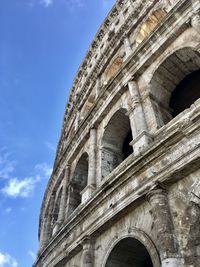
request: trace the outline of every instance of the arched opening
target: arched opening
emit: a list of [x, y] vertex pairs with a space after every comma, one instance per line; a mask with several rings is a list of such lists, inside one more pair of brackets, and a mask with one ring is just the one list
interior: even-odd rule
[[127, 237], [123, 239], [114, 247], [109, 256], [106, 263], [105, 267], [153, 267], [153, 264], [150, 256], [146, 248], [139, 240], [132, 238]]
[[184, 48], [179, 50], [178, 50], [168, 57], [158, 68], [155, 72], [151, 81], [151, 87], [152, 99], [158, 126], [160, 127], [169, 122], [169, 121], [187, 108], [189, 108], [200, 96], [200, 90], [199, 86], [200, 76], [200, 54], [196, 51], [191, 48]]
[[102, 178], [103, 178], [109, 174], [114, 169], [125, 159], [133, 152], [133, 147], [129, 145], [132, 140], [132, 135], [129, 118], [126, 114], [126, 110], [124, 109], [119, 109], [113, 116], [110, 120], [105, 129], [105, 130], [102, 141]]
[[61, 188], [57, 196], [54, 207], [52, 219], [52, 225], [56, 225], [55, 224], [58, 220], [59, 213], [60, 209], [60, 205], [61, 201], [62, 191], [63, 189]]
[[69, 205], [69, 209], [68, 213], [71, 214], [81, 203], [81, 193], [83, 189], [87, 186], [88, 174], [88, 154], [86, 153], [84, 153], [79, 160], [76, 166], [73, 177], [71, 181], [70, 194]]
[[191, 106], [196, 100], [200, 98], [200, 70], [193, 72], [185, 77], [178, 85], [172, 93], [170, 101], [170, 107], [172, 110], [172, 116], [175, 117], [180, 113]]

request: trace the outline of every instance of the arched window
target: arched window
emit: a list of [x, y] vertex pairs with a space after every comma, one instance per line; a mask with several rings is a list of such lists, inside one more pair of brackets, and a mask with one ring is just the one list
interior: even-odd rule
[[172, 116], [174, 117], [176, 116], [183, 111], [191, 106], [196, 100], [200, 98], [200, 70], [193, 72], [185, 77], [178, 85], [172, 93], [170, 101], [170, 107], [172, 110]]
[[62, 192], [63, 188], [61, 188], [57, 195], [55, 202], [53, 211], [52, 216], [52, 234], [53, 236], [56, 232], [58, 228], [57, 221], [58, 223], [60, 208], [61, 200]]
[[70, 215], [81, 203], [81, 193], [83, 189], [87, 186], [88, 176], [88, 154], [86, 153], [84, 153], [79, 160], [77, 164], [74, 172], [73, 177], [71, 181], [70, 192], [69, 205], [68, 214]]
[[126, 158], [133, 152], [132, 146], [130, 146], [130, 142], [132, 141], [132, 134], [130, 125], [129, 118], [126, 114], [127, 111], [124, 109], [119, 109], [113, 116], [110, 120], [105, 129], [102, 141], [102, 163], [101, 161], [102, 167], [102, 178], [103, 178], [109, 174], [114, 169]]
[[167, 123], [174, 117], [187, 108], [189, 108], [200, 96], [199, 82], [200, 80], [200, 57], [199, 53], [195, 51], [190, 48], [184, 48], [175, 52], [166, 59], [158, 68], [155, 72], [151, 81], [151, 91], [154, 104], [155, 113], [157, 117], [157, 121], [159, 126], [161, 126]]
[[153, 264], [150, 256], [145, 246], [138, 240], [137, 239], [128, 237], [123, 239], [114, 247], [109, 256], [106, 263], [105, 267], [122, 267], [120, 266], [127, 267], [153, 267]]

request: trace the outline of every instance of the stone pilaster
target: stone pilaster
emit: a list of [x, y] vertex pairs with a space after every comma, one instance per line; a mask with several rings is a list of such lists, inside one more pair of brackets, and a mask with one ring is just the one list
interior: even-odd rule
[[177, 253], [176, 243], [174, 239], [173, 230], [173, 223], [168, 202], [167, 193], [164, 189], [161, 188], [157, 188], [148, 193], [147, 198], [152, 208], [152, 215], [153, 215], [157, 241], [157, 246], [160, 253], [161, 258], [162, 262], [162, 267], [167, 267], [165, 266], [174, 267], [180, 267], [181, 265], [181, 260], [178, 254]]
[[191, 19], [191, 24], [194, 29], [200, 34], [200, 15], [198, 14], [194, 14], [192, 18]]
[[129, 81], [128, 84], [129, 91], [131, 98], [131, 108], [129, 112], [130, 122], [132, 130], [133, 140], [131, 144], [133, 145], [134, 154], [136, 155], [145, 147], [151, 142], [151, 137], [148, 131], [146, 120], [144, 112], [140, 98], [140, 96], [137, 82], [133, 81]]
[[83, 247], [81, 263], [81, 267], [94, 267], [94, 254], [93, 241], [88, 237], [86, 237], [83, 241]]
[[100, 76], [98, 79], [97, 77], [96, 86], [96, 97], [97, 99], [99, 95], [101, 90], [101, 81]]
[[47, 212], [43, 222], [42, 223], [42, 228], [40, 240], [40, 245], [41, 249], [47, 245], [48, 241], [51, 237], [52, 232], [51, 227], [52, 214], [53, 210], [54, 202], [54, 195], [52, 195], [50, 199], [50, 200]]
[[126, 36], [124, 40], [124, 44], [125, 54], [125, 61], [131, 54], [132, 56], [133, 51], [132, 50], [130, 41], [128, 36]]
[[75, 122], [75, 132], [77, 130], [79, 126], [80, 117], [80, 113], [81, 112], [77, 111]]
[[82, 203], [85, 203], [91, 196], [96, 187], [96, 172], [97, 150], [97, 130], [95, 129], [91, 129], [90, 132], [90, 138], [89, 157], [89, 162], [88, 179], [88, 183], [86, 188], [81, 192], [82, 196]]
[[185, 242], [184, 241], [184, 246], [182, 246], [182, 251], [184, 259], [185, 266], [188, 267], [199, 267], [200, 265], [200, 211], [200, 182], [195, 182], [192, 187], [192, 189], [189, 193], [188, 205], [185, 211], [185, 213], [183, 217], [182, 224], [184, 227], [182, 236]]
[[69, 182], [70, 170], [70, 165], [67, 165], [65, 169], [64, 176], [63, 185], [63, 189], [61, 198], [60, 207], [58, 218], [59, 225], [60, 223], [61, 225], [64, 221], [66, 217], [66, 207], [67, 195], [67, 191]]

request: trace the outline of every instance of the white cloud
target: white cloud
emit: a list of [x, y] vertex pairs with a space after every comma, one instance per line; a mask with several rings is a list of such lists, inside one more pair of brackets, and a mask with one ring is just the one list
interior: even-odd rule
[[15, 260], [17, 259], [15, 259], [8, 254], [6, 253], [4, 254], [0, 252], [0, 267], [9, 267], [7, 266], [12, 267], [16, 267], [18, 266], [18, 262]]
[[42, 5], [45, 7], [48, 7], [52, 5], [53, 4], [53, 0], [41, 0], [40, 3]]
[[34, 260], [36, 260], [36, 255], [33, 251], [29, 250], [31, 251], [28, 251], [28, 255]]
[[44, 163], [40, 164], [38, 164], [35, 166], [35, 170], [39, 172], [40, 174], [38, 175], [41, 175], [45, 177], [46, 178], [47, 178], [51, 175], [52, 171], [52, 169], [48, 164]]
[[8, 153], [5, 149], [1, 149], [0, 152], [0, 179], [7, 179], [9, 178], [11, 174], [14, 170], [16, 163], [14, 160], [10, 160], [9, 157], [10, 157], [10, 153]]
[[22, 180], [17, 179], [19, 178], [14, 178], [10, 179], [7, 185], [2, 189], [1, 188], [2, 193], [3, 193], [7, 196], [16, 198], [17, 197], [21, 197], [25, 198], [30, 196], [33, 192], [35, 187], [35, 185], [38, 181], [37, 177], [36, 179], [32, 178], [26, 178]]
[[7, 183], [0, 191], [1, 192], [6, 196], [15, 198], [19, 197], [24, 198], [30, 197], [33, 193], [36, 185], [38, 183], [43, 179], [49, 178], [52, 172], [52, 168], [47, 164], [45, 163], [41, 163], [43, 164], [37, 164], [34, 169], [35, 169], [35, 175], [33, 176], [22, 179], [16, 178], [18, 177], [13, 178], [11, 177], [9, 178]]
[[[17, 170], [15, 169], [16, 165], [16, 161], [14, 161], [10, 160], [10, 153], [9, 153], [4, 149], [0, 149], [0, 179], [4, 178], [5, 182], [3, 187], [0, 188], [0, 193], [2, 193], [6, 196], [15, 198], [19, 197], [26, 198], [32, 195], [34, 191], [36, 184], [40, 182], [42, 179], [46, 179], [49, 178], [52, 172], [52, 168], [46, 163], [36, 164], [36, 165], [31, 172], [30, 176], [26, 177], [22, 177], [14, 176], [13, 173], [14, 171], [16, 174]], [[8, 208], [5, 212], [10, 213], [9, 209]]]

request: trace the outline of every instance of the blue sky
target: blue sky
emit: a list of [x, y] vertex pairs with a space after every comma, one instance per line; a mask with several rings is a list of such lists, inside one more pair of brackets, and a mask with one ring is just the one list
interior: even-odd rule
[[46, 185], [51, 172], [55, 155], [55, 151], [59, 136], [67, 98], [76, 72], [98, 28], [115, 1], [111, 0], [0, 0], [0, 137], [0, 261], [0, 267], [28, 267], [32, 265], [38, 246], [37, 236], [39, 212]]

